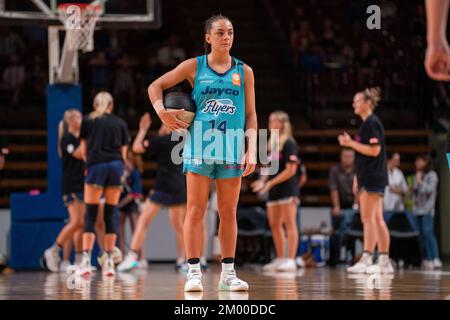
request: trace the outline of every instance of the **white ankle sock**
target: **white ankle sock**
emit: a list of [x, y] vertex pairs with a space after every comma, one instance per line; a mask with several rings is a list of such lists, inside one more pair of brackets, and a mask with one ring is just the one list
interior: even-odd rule
[[188, 262], [189, 272], [192, 270], [196, 269], [200, 270], [200, 263], [193, 264], [189, 264]]
[[222, 270], [221, 274], [226, 274], [228, 271], [233, 270], [234, 270], [234, 263], [222, 263]]
[[372, 254], [368, 253], [369, 252], [364, 252], [362, 256], [360, 261], [368, 261], [370, 265], [371, 264], [373, 263], [373, 258]]
[[380, 254], [378, 258], [378, 261], [380, 265], [385, 265], [389, 263], [389, 256], [386, 254]]

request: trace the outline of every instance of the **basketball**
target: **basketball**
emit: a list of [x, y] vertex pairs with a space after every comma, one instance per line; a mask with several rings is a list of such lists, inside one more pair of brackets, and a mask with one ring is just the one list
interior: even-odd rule
[[191, 124], [194, 118], [196, 110], [196, 105], [194, 101], [191, 96], [183, 92], [172, 92], [167, 94], [164, 98], [164, 106], [169, 110], [177, 110], [184, 109], [183, 113], [177, 116], [177, 118], [189, 124]]

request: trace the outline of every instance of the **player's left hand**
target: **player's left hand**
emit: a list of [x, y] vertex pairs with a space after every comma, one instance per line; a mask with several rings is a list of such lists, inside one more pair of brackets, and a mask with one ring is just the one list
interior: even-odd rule
[[245, 177], [249, 175], [255, 171], [256, 167], [256, 158], [252, 156], [251, 158], [248, 153], [248, 151], [245, 155], [245, 167], [243, 175], [243, 177]]

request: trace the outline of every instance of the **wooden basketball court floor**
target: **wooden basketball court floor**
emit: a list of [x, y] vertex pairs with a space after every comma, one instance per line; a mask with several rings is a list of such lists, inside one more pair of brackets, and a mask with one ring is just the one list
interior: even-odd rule
[[202, 299], [213, 300], [329, 300], [370, 300], [374, 299], [387, 300], [405, 299], [434, 300], [450, 299], [450, 267], [437, 271], [405, 270], [396, 272], [394, 276], [347, 275], [344, 267], [299, 270], [295, 273], [263, 273], [258, 265], [248, 265], [238, 269], [238, 275], [250, 283], [250, 291], [246, 293], [226, 293], [217, 291], [217, 285], [220, 269], [215, 264], [203, 275], [204, 293], [184, 293], [183, 288], [185, 275], [174, 271], [173, 264], [150, 264], [149, 270], [137, 270], [131, 273], [118, 274], [113, 278], [104, 279], [98, 271], [88, 280], [70, 277], [64, 273], [30, 272], [9, 272], [0, 275], [0, 300], [19, 300], [23, 299], [40, 300], [94, 300], [101, 299], [126, 300], [198, 300]]

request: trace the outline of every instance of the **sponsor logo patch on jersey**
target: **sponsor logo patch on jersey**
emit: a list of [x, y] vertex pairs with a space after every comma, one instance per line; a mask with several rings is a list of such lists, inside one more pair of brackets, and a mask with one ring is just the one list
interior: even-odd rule
[[234, 73], [232, 76], [232, 82], [233, 86], [241, 86], [241, 78], [239, 73]]
[[214, 116], [217, 116], [221, 113], [233, 115], [236, 111], [236, 107], [234, 105], [232, 100], [230, 99], [211, 99], [206, 101], [205, 105], [202, 111], [204, 113], [212, 113], [216, 115]]
[[210, 84], [214, 83], [214, 80], [210, 79], [206, 79], [198, 81], [201, 83], [205, 83]]

